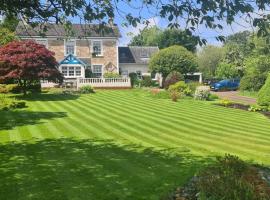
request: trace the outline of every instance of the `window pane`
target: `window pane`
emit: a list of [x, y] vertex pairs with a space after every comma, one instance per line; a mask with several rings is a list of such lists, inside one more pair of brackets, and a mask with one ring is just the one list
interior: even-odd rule
[[69, 77], [70, 76], [74, 76], [74, 67], [69, 67], [68, 72]]
[[93, 75], [94, 78], [98, 78], [102, 77], [102, 65], [93, 65], [93, 71], [92, 69]]
[[67, 73], [67, 67], [62, 66], [61, 69], [62, 74], [65, 76], [69, 75]]
[[76, 67], [76, 76], [81, 76], [81, 67]]
[[93, 52], [97, 55], [101, 55], [102, 53], [101, 41], [93, 41]]
[[74, 55], [75, 53], [75, 41], [66, 41], [66, 45], [65, 43], [66, 47], [65, 45], [66, 52], [66, 55], [70, 54]]

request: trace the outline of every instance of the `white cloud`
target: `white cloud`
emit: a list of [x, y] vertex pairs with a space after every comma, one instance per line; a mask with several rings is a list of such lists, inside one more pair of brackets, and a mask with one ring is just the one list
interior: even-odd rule
[[[121, 39], [120, 37], [120, 44], [121, 46], [125, 46], [129, 43], [133, 36], [137, 35], [141, 32], [139, 31], [142, 30], [146, 27], [146, 24], [138, 24], [137, 27], [130, 26], [126, 27], [120, 27], [119, 26], [122, 37]], [[160, 18], [158, 17], [154, 17], [147, 20], [149, 21], [148, 27], [158, 26], [160, 21]]]

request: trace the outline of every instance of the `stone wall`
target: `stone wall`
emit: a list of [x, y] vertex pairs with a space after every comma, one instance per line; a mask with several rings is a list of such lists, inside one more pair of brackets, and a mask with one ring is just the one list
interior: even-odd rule
[[[118, 71], [117, 65], [118, 66], [117, 60], [118, 62], [117, 55], [118, 57], [117, 50], [118, 52], [116, 40], [103, 40], [103, 56], [93, 56], [91, 50], [91, 42], [92, 41], [83, 39], [81, 40], [76, 40], [76, 56], [79, 58], [87, 58], [91, 59], [91, 64], [93, 65], [98, 64], [103, 66], [105, 70], [102, 70], [105, 72], [109, 65], [111, 70], [113, 68], [114, 73], [115, 72], [119, 72]], [[56, 53], [55, 54], [56, 60], [59, 61], [63, 60], [65, 56], [64, 53], [64, 40], [48, 39], [48, 49]]]

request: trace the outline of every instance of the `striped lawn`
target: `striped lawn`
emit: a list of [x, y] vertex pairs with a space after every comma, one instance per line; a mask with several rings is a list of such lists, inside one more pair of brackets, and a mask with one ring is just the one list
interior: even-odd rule
[[266, 165], [270, 165], [270, 119], [258, 113], [252, 113], [240, 110], [223, 108], [210, 103], [190, 100], [182, 100], [176, 103], [169, 100], [152, 98], [147, 92], [140, 90], [125, 90], [121, 91], [99, 91], [95, 94], [78, 96], [45, 94], [32, 96], [27, 99], [28, 108], [9, 112], [0, 112], [0, 199], [116, 199], [158, 199], [162, 196], [166, 196], [173, 188], [184, 183], [215, 156], [228, 153], [237, 155], [241, 158]]

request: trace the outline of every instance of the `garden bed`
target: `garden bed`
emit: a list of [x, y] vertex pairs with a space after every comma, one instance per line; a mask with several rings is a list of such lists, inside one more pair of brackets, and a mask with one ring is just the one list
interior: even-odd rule
[[[246, 105], [238, 103], [232, 103], [228, 105], [225, 106], [225, 105], [217, 103], [213, 104], [219, 106], [220, 106], [228, 108], [238, 109], [242, 110], [249, 111], [250, 105]], [[260, 113], [266, 116], [266, 117], [270, 118], [270, 111], [257, 111]]]
[[261, 166], [248, 164], [233, 156], [228, 155], [224, 158], [220, 159], [214, 164], [210, 166], [201, 172], [198, 176], [194, 176], [185, 186], [177, 188], [173, 195], [171, 195], [167, 200], [188, 200], [211, 199], [228, 199], [232, 200], [236, 199], [247, 200], [263, 200], [270, 199], [270, 169]]

